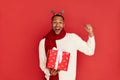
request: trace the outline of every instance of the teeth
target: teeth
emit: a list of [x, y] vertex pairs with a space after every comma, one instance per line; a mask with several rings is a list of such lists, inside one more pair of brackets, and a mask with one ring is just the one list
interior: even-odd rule
[[59, 30], [61, 29], [57, 29], [55, 30]]

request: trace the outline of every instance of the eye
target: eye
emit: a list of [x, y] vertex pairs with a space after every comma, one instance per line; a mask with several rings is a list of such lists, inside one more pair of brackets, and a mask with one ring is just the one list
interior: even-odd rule
[[58, 22], [61, 24], [63, 24], [63, 22]]
[[58, 23], [54, 21], [55, 22], [51, 22], [54, 24]]

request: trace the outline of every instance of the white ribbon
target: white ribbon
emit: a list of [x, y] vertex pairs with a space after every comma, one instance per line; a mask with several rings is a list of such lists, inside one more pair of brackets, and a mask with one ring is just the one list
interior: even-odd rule
[[58, 50], [57, 56], [55, 64], [55, 68], [57, 71], [58, 65], [58, 64], [62, 62], [62, 55], [63, 51], [60, 49], [53, 48], [53, 50]]

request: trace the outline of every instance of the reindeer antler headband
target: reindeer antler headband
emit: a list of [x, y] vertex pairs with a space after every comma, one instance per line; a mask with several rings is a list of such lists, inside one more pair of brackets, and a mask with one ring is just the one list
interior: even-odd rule
[[62, 10], [59, 12], [58, 13], [53, 10], [50, 10], [51, 13], [53, 13], [53, 15], [60, 14], [58, 15], [62, 15], [64, 12], [64, 10]]

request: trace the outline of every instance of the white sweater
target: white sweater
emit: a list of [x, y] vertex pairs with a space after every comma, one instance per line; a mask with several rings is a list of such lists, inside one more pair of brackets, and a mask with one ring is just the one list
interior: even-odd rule
[[[89, 37], [88, 41], [86, 42], [82, 40], [79, 36], [73, 33], [66, 33], [65, 37], [61, 39], [57, 40], [56, 41], [57, 47], [58, 49], [62, 49], [67, 52], [70, 52], [70, 58], [68, 67], [68, 71], [60, 71], [59, 74], [59, 80], [76, 80], [76, 65], [77, 61], [76, 63], [77, 57], [77, 50], [78, 50], [84, 53], [85, 54], [90, 56], [94, 54], [95, 46], [95, 41], [94, 37]], [[48, 80], [49, 80], [50, 75], [49, 71], [46, 67], [46, 60], [45, 45], [44, 47], [45, 42], [45, 38], [41, 40], [39, 46], [39, 55], [40, 63], [40, 67], [45, 74], [45, 78]]]

